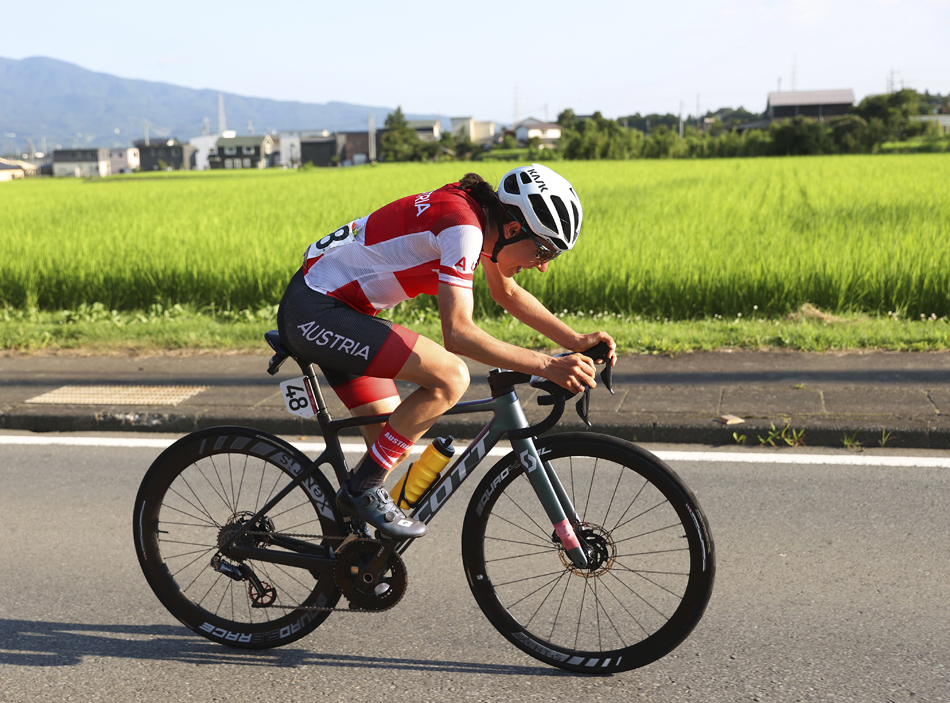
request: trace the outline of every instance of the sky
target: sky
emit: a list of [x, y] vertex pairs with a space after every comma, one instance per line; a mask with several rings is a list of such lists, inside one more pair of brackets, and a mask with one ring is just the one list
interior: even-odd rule
[[950, 94], [950, 0], [681, 0], [649, 3], [545, 0], [510, 4], [363, 0], [359, 2], [210, 0], [199, 4], [177, 0], [140, 3], [107, 1], [41, 0], [5, 4], [0, 16], [5, 29], [0, 56], [13, 59], [44, 55], [107, 74], [256, 97], [319, 103], [338, 101], [372, 106], [401, 107], [405, 113], [468, 116], [507, 124], [528, 116], [552, 120], [567, 107], [582, 115], [598, 110], [608, 117], [653, 113], [696, 114], [724, 107], [743, 107], [755, 113], [764, 110], [770, 90], [853, 89], [857, 98], [886, 91], [890, 74], [895, 85]]

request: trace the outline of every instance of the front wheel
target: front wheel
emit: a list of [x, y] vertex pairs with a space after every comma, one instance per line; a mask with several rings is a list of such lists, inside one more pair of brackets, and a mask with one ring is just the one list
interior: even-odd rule
[[652, 454], [628, 442], [604, 435], [580, 433], [556, 435], [535, 441], [540, 457], [555, 470], [580, 519], [574, 528], [586, 549], [589, 565], [579, 570], [568, 558], [528, 480], [523, 466], [514, 453], [507, 455], [488, 472], [476, 490], [467, 511], [462, 534], [463, 562], [473, 595], [488, 619], [512, 644], [532, 656], [554, 666], [582, 673], [613, 673], [644, 666], [668, 654], [685, 639], [701, 619], [712, 591], [715, 570], [714, 549], [706, 520], [694, 496], [673, 471]]
[[133, 527], [137, 555], [146, 580], [166, 608], [188, 627], [207, 638], [230, 646], [253, 649], [281, 646], [304, 636], [324, 621], [340, 596], [332, 569], [319, 573], [266, 561], [229, 559], [220, 552], [221, 546], [249, 521], [255, 520], [240, 542], [242, 546], [276, 551], [292, 551], [319, 554], [339, 545], [340, 529], [332, 489], [319, 469], [290, 492], [270, 512], [255, 519], [254, 515], [311, 463], [303, 453], [272, 435], [241, 427], [219, 427], [196, 432], [177, 441], [157, 458], [142, 481], [135, 504]]

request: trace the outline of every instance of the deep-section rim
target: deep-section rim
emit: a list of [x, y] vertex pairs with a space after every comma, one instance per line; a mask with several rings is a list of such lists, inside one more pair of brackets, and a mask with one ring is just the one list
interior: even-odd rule
[[[230, 620], [201, 607], [178, 589], [177, 582], [162, 562], [148, 556], [162, 555], [160, 543], [153, 529], [169, 486], [200, 458], [230, 454], [253, 456], [289, 477], [311, 464], [310, 459], [296, 448], [273, 435], [249, 428], [228, 426], [211, 428], [193, 433], [177, 441], [156, 458], [143, 480], [136, 498], [133, 525], [136, 553], [146, 580], [164, 606], [184, 624], [197, 633], [228, 646], [257, 649], [284, 645], [308, 634], [327, 618], [329, 611], [297, 609], [268, 621], [253, 623]], [[312, 506], [323, 535], [342, 534], [331, 487], [322, 472], [317, 470], [303, 490]], [[337, 604], [340, 594], [336, 587], [331, 568], [323, 578], [333, 587], [319, 588], [317, 580], [307, 598], [299, 605], [331, 608]], [[226, 438], [241, 438], [244, 442], [233, 452], [235, 442]], [[218, 440], [210, 438], [225, 438], [220, 447]]]
[[[701, 619], [710, 598], [715, 574], [715, 551], [706, 520], [694, 496], [672, 469], [655, 456], [632, 443], [605, 435], [590, 433], [567, 433], [544, 438], [536, 442], [543, 459], [573, 456], [596, 456], [598, 452], [629, 457], [629, 464], [639, 465], [641, 477], [646, 474], [653, 485], [658, 481], [666, 490], [661, 491], [671, 502], [690, 540], [690, 576], [680, 604], [668, 622], [648, 637], [630, 646], [609, 652], [573, 650], [527, 631], [505, 608], [496, 596], [485, 568], [484, 542], [486, 522], [493, 506], [507, 487], [523, 474], [524, 470], [514, 452], [502, 458], [489, 470], [474, 493], [466, 514], [462, 539], [465, 570], [473, 595], [486, 616], [506, 639], [523, 651], [554, 666], [585, 673], [610, 673], [644, 666], [666, 655], [685, 640]], [[484, 519], [478, 515], [480, 503]]]

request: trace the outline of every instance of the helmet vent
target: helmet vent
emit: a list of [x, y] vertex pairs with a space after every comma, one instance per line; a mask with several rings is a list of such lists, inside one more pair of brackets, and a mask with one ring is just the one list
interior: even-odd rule
[[576, 226], [573, 233], [575, 238], [579, 235], [580, 217], [575, 203], [571, 201], [571, 206], [574, 216], [573, 220]]
[[510, 174], [504, 181], [504, 188], [505, 192], [515, 195], [520, 195], [520, 188], [516, 178], [515, 174]]
[[535, 213], [542, 225], [556, 235], [560, 233], [554, 219], [547, 205], [544, 200], [543, 196], [536, 194], [529, 194], [528, 197]]
[[561, 227], [560, 231], [570, 238], [573, 239], [573, 231], [569, 217], [568, 211], [560, 197], [552, 194], [551, 199], [561, 223]]
[[529, 175], [524, 171], [523, 170], [520, 174], [521, 181], [525, 184], [528, 185], [531, 183], [531, 179]]

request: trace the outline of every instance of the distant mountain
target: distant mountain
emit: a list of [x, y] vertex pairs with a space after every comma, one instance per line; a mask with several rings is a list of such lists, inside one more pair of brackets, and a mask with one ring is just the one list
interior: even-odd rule
[[[0, 58], [0, 151], [6, 151], [12, 142], [19, 151], [25, 148], [28, 137], [39, 151], [44, 137], [48, 148], [80, 146], [130, 146], [133, 139], [143, 138], [146, 119], [152, 137], [175, 136], [183, 141], [201, 134], [204, 118], [210, 118], [210, 131], [217, 132], [219, 90], [198, 90], [161, 83], [121, 78], [91, 71], [70, 63], [43, 57], [33, 57], [20, 60]], [[272, 130], [293, 129], [342, 131], [366, 129], [369, 114], [374, 113], [377, 127], [381, 128], [392, 109], [333, 102], [322, 104], [269, 100], [223, 93], [228, 128], [245, 134], [249, 121], [258, 135]]]

